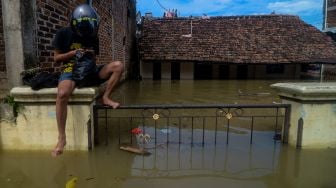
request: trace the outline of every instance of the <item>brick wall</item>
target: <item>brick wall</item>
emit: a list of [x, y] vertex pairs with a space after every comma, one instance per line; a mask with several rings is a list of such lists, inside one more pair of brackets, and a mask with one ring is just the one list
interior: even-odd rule
[[4, 34], [3, 29], [2, 10], [2, 6], [0, 2], [0, 72], [5, 72], [6, 70], [5, 53]]
[[328, 0], [328, 4], [327, 5], [329, 9], [332, 8], [331, 10], [328, 10], [327, 14], [327, 18], [326, 23], [327, 21], [327, 28], [336, 27], [336, 10], [333, 10], [333, 9], [336, 5], [336, 0]]
[[70, 15], [71, 11], [79, 2], [72, 1], [58, 0], [53, 1], [43, 0], [36, 0], [37, 6], [36, 14], [37, 24], [37, 35], [36, 40], [38, 49], [37, 54], [38, 60], [41, 67], [53, 67], [53, 52], [52, 54], [53, 49], [51, 45], [54, 37], [58, 29], [64, 26], [68, 25], [68, 16]]
[[328, 2], [328, 7], [335, 6], [336, 6], [336, 0], [327, 0]]
[[327, 17], [327, 26], [328, 28], [335, 27], [336, 27], [336, 10], [330, 10], [329, 12], [328, 10]]
[[[135, 0], [101, 0], [99, 1], [93, 1], [93, 5], [96, 9], [101, 18], [101, 22], [99, 30], [100, 48], [100, 54], [98, 58], [100, 63], [107, 63], [113, 60], [119, 60], [125, 62], [127, 68], [128, 66], [132, 55], [131, 50], [135, 33], [134, 29], [135, 25]], [[68, 20], [73, 8], [79, 4], [86, 2], [85, 0], [76, 0], [72, 1], [58, 0], [51, 1], [47, 0], [37, 0], [37, 13], [36, 17], [37, 21], [37, 36], [36, 40], [38, 49], [37, 52], [37, 56], [41, 67], [56, 67], [53, 62], [53, 50], [51, 44], [56, 31], [60, 28], [69, 24]]]

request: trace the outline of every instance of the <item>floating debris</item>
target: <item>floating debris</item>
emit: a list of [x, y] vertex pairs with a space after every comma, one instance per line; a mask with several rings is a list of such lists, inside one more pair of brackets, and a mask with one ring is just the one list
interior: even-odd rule
[[130, 146], [120, 146], [120, 149], [126, 151], [134, 153], [141, 155], [149, 155], [152, 154], [144, 149], [142, 149]]
[[248, 93], [242, 92], [239, 88], [238, 93], [238, 95], [241, 96], [264, 96], [271, 95], [271, 93], [267, 92], [252, 93]]
[[172, 129], [160, 129], [160, 132], [165, 134], [169, 134], [173, 132]]
[[76, 188], [77, 183], [78, 179], [77, 177], [75, 177], [71, 178], [71, 179], [67, 181], [66, 186], [66, 188]]

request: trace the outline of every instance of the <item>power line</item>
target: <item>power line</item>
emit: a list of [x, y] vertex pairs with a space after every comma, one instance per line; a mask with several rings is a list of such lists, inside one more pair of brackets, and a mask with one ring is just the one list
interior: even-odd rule
[[169, 10], [167, 9], [161, 4], [159, 0], [156, 0], [156, 1], [162, 9], [166, 10], [167, 11]]

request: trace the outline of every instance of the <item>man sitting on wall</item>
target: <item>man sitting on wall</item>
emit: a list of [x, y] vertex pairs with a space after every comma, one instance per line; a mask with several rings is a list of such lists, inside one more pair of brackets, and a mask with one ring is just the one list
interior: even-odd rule
[[[66, 136], [65, 131], [67, 115], [67, 106], [69, 98], [76, 86], [80, 83], [81, 86], [86, 86], [89, 80], [91, 85], [93, 80], [98, 84], [106, 81], [106, 88], [102, 98], [103, 104], [116, 108], [120, 106], [119, 103], [110, 99], [111, 94], [122, 76], [123, 68], [122, 62], [118, 61], [113, 61], [105, 65], [96, 66], [95, 58], [99, 53], [99, 43], [97, 33], [98, 32], [99, 18], [95, 10], [89, 5], [83, 4], [76, 7], [72, 13], [70, 27], [61, 28], [57, 33], [53, 41], [54, 53], [54, 61], [58, 63], [63, 62], [64, 68], [60, 77], [58, 85], [58, 90], [56, 102], [56, 114], [58, 130], [58, 141], [52, 153], [53, 156], [57, 156], [63, 153], [64, 148], [66, 144]], [[75, 71], [77, 73], [83, 70], [90, 72], [89, 79], [79, 78], [83, 75], [75, 75]], [[86, 70], [80, 66], [94, 62], [94, 65], [90, 64], [90, 69]], [[75, 67], [79, 65], [79, 69]]]

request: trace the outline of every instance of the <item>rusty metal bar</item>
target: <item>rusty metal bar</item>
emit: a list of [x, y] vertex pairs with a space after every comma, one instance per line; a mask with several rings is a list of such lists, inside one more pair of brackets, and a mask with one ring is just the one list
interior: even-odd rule
[[[120, 109], [190, 109], [201, 108], [199, 109], [206, 108], [286, 108], [290, 107], [290, 104], [201, 104], [203, 105], [197, 104], [175, 104], [171, 105], [124, 105], [117, 108]], [[95, 105], [96, 110], [97, 109], [113, 109], [112, 107], [103, 105]]]
[[169, 143], [169, 117], [167, 117], [167, 121], [166, 128], [167, 129], [166, 136], [167, 146]]
[[[276, 108], [276, 119], [275, 126], [274, 135], [278, 134], [277, 133], [278, 117], [279, 108]], [[275, 141], [276, 141], [276, 140], [275, 139]]]
[[[134, 118], [130, 117], [130, 126], [129, 133], [131, 133], [132, 129], [132, 123], [133, 125], [132, 121], [133, 123], [133, 119]], [[130, 138], [130, 143], [133, 144], [132, 135], [132, 134], [129, 134]]]
[[194, 123], [194, 117], [191, 118], [192, 122], [192, 126], [191, 135], [192, 133], [191, 138], [191, 146], [193, 146], [193, 137]]
[[105, 109], [105, 118], [106, 116], [105, 121], [105, 134], [106, 140], [105, 141], [105, 145], [108, 145], [108, 124], [107, 126], [108, 122], [107, 119], [108, 121], [107, 114], [107, 109]]
[[205, 117], [203, 117], [202, 131], [202, 146], [204, 146], [205, 132]]
[[120, 118], [118, 118], [118, 134], [119, 134], [118, 138], [118, 142], [119, 146], [121, 142], [121, 136], [120, 138], [121, 133], [120, 122]]
[[181, 122], [182, 122], [180, 117], [179, 120], [179, 146], [181, 143]]
[[217, 137], [218, 123], [218, 118], [216, 115], [215, 124], [215, 146], [217, 143]]
[[230, 123], [230, 119], [227, 119], [227, 140], [226, 141], [228, 145], [229, 137]]
[[253, 136], [254, 122], [254, 117], [252, 117], [251, 128], [250, 142], [251, 145], [252, 143]]
[[154, 124], [155, 123], [154, 133], [155, 141], [155, 146], [157, 143], [157, 123], [155, 120]]

